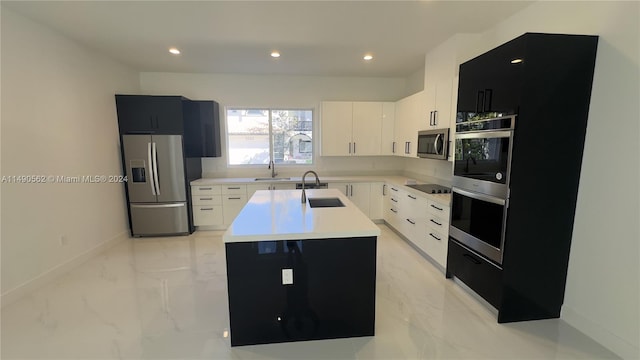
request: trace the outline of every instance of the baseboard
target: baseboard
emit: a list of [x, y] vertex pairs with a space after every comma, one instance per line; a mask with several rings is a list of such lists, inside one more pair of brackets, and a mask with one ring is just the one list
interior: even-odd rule
[[570, 308], [563, 306], [560, 318], [568, 324], [594, 340], [624, 359], [640, 359], [640, 349], [632, 344], [607, 330], [600, 325], [596, 323]]
[[0, 308], [12, 303], [26, 295], [50, 283], [59, 277], [67, 273], [96, 255], [130, 237], [129, 232], [125, 231], [85, 252], [66, 262], [56, 266], [48, 271], [0, 295]]

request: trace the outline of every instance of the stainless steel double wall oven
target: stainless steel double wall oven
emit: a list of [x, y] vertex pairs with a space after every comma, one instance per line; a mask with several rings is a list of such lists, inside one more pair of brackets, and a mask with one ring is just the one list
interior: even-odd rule
[[513, 139], [516, 115], [461, 122], [456, 126], [455, 145], [454, 174], [452, 184], [452, 197], [450, 231], [451, 237], [496, 263], [501, 265], [505, 239], [507, 212], [509, 204], [509, 186]]

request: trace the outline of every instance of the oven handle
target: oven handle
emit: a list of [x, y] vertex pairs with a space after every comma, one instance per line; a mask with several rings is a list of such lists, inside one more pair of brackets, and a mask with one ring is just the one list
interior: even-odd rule
[[507, 138], [513, 136], [513, 131], [508, 130], [502, 131], [489, 131], [483, 130], [485, 131], [470, 132], [460, 133], [456, 133], [455, 136], [456, 139], [468, 139], [489, 138]]
[[488, 195], [469, 191], [460, 189], [452, 186], [452, 192], [454, 192], [464, 196], [470, 197], [470, 198], [484, 201], [504, 206], [506, 205], [506, 199], [503, 199]]

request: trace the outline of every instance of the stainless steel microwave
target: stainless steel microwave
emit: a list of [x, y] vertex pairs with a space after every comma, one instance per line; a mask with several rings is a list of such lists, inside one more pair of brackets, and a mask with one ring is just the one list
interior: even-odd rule
[[418, 140], [417, 155], [421, 158], [429, 158], [434, 159], [447, 160], [449, 143], [449, 128], [444, 129], [428, 130], [418, 131]]

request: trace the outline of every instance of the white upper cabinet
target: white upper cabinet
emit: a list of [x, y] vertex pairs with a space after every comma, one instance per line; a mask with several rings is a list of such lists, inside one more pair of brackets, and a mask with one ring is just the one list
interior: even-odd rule
[[322, 103], [321, 134], [321, 154], [324, 156], [347, 156], [351, 155], [353, 102], [333, 101]]
[[352, 144], [352, 155], [362, 156], [377, 155], [381, 155], [381, 134], [382, 124], [383, 106], [381, 102], [353, 102]]
[[417, 137], [418, 131], [424, 129], [427, 123], [427, 114], [425, 100], [425, 92], [422, 91], [404, 98], [396, 102], [395, 107], [395, 122], [394, 133], [396, 145], [396, 150], [395, 155], [407, 157], [417, 157]]
[[395, 103], [391, 102], [383, 102], [382, 105], [382, 116], [381, 139], [381, 155], [395, 155], [398, 151], [397, 144], [395, 140]]
[[453, 78], [444, 78], [446, 79], [435, 80], [425, 84], [426, 103], [426, 107], [428, 111], [428, 122], [424, 128], [425, 129], [438, 129], [450, 127], [452, 120], [451, 106], [453, 97], [452, 91], [453, 85]]
[[427, 94], [428, 123], [426, 129], [433, 129], [448, 128], [452, 122], [451, 104], [458, 97], [453, 95], [452, 91], [453, 87], [453, 80], [456, 74], [456, 52], [458, 43], [457, 38], [443, 43], [426, 55], [425, 62], [425, 91]]
[[322, 141], [321, 152], [322, 156], [374, 156], [383, 154], [383, 148], [392, 147], [392, 138], [383, 138], [383, 124], [388, 128], [393, 122], [393, 103], [371, 102], [326, 101], [322, 103], [321, 133]]

